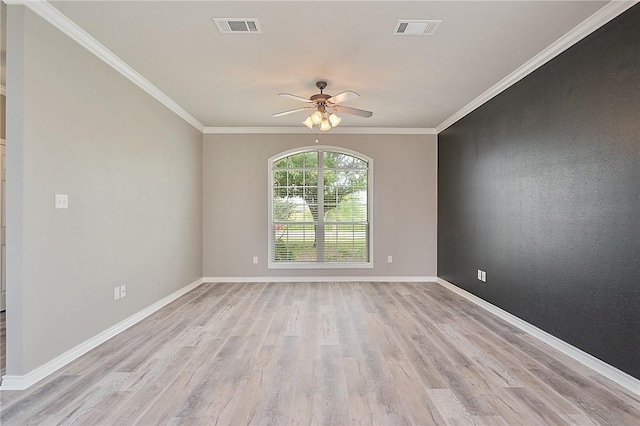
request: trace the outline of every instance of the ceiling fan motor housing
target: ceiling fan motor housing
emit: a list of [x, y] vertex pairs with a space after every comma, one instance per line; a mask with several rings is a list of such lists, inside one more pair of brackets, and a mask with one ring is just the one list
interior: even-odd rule
[[317, 95], [312, 95], [310, 98], [311, 101], [318, 102], [326, 102], [330, 97], [331, 99], [331, 95], [325, 94], [315, 94]]
[[325, 94], [323, 94], [323, 90], [327, 87], [327, 82], [325, 81], [317, 81], [316, 84], [317, 88], [320, 89], [320, 94], [311, 95], [310, 100], [319, 104], [324, 104], [327, 100], [331, 98], [331, 95]]

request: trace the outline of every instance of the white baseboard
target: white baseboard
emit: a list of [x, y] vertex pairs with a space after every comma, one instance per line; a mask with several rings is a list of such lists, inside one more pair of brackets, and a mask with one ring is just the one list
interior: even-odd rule
[[500, 308], [464, 290], [445, 280], [438, 277], [436, 280], [439, 284], [511, 324], [586, 366], [596, 372], [634, 393], [640, 395], [640, 380], [614, 367], [591, 355], [552, 335]]
[[15, 376], [7, 375], [3, 376], [0, 390], [24, 390], [41, 380], [78, 358], [99, 345], [139, 322], [168, 304], [197, 287], [203, 283], [203, 279], [199, 279], [178, 290], [146, 308], [84, 342], [43, 365], [22, 376]]
[[433, 276], [302, 276], [280, 277], [203, 277], [203, 283], [221, 283], [225, 282], [236, 283], [254, 283], [277, 282], [436, 282], [437, 277]]

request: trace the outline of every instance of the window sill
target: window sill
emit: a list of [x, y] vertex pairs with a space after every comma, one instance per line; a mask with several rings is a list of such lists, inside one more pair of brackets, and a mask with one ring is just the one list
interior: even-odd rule
[[373, 269], [373, 262], [363, 263], [350, 263], [346, 262], [342, 263], [326, 263], [304, 262], [269, 262], [268, 269]]

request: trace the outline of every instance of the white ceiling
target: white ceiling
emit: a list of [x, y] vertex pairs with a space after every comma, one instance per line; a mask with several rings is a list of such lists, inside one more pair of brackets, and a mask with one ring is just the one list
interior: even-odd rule
[[[272, 114], [305, 105], [276, 95], [282, 91], [306, 97], [318, 92], [314, 82], [323, 78], [330, 83], [325, 93], [336, 94], [345, 90], [355, 90], [361, 97], [344, 105], [375, 111], [371, 119], [343, 114], [342, 127], [434, 128], [601, 8], [607, 1], [497, 1], [493, 2], [361, 1], [98, 1], [52, 1], [54, 6], [166, 94], [207, 127], [298, 127], [307, 114], [299, 113], [273, 119]], [[439, 19], [443, 21], [434, 36], [392, 36], [397, 19]], [[262, 34], [219, 34], [212, 17], [258, 18]]]

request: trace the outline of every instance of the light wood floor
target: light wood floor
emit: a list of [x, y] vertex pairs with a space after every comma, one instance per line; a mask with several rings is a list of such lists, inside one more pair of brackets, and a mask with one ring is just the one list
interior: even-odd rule
[[135, 425], [178, 424], [227, 425], [260, 424], [295, 425], [404, 424], [497, 425], [590, 424], [640, 425], [640, 397], [627, 391], [434, 283], [284, 283], [254, 284], [238, 283], [203, 285], [24, 392], [0, 392], [2, 400], [1, 424], [108, 424]]

